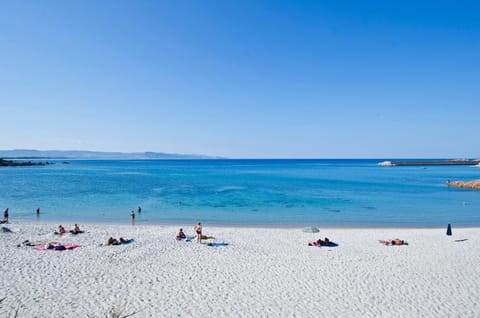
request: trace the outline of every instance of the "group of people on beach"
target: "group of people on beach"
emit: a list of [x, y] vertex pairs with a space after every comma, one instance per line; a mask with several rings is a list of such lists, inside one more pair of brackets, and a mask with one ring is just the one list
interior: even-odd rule
[[[324, 240], [320, 239], [312, 241], [307, 244], [310, 246], [332, 246], [332, 242], [325, 236]], [[202, 239], [208, 238], [202, 235], [203, 227], [200, 221], [193, 228], [196, 234], [197, 242], [201, 243]], [[406, 241], [396, 238], [397, 239], [385, 240], [379, 240], [379, 242], [385, 245], [409, 245]], [[106, 245], [118, 245], [127, 243], [133, 240], [127, 240], [121, 237], [118, 240], [111, 237], [107, 240]], [[179, 240], [186, 239], [187, 237], [182, 228], [180, 228], [176, 235], [176, 239]], [[73, 228], [68, 233], [75, 234], [83, 233], [84, 232], [79, 228], [78, 224], [74, 224]], [[9, 208], [4, 209], [4, 216], [3, 220], [0, 220], [0, 223], [8, 223], [9, 215]], [[63, 235], [67, 233], [66, 229], [61, 225], [59, 225], [58, 230], [53, 233], [59, 235]], [[132, 224], [135, 219], [135, 211], [132, 210], [131, 212]], [[137, 213], [141, 213], [142, 210], [140, 206], [137, 209]], [[40, 213], [40, 208], [36, 208], [36, 212], [38, 216]]]
[[117, 240], [116, 238], [110, 237], [107, 240], [105, 245], [109, 246], [110, 245], [116, 245], [127, 244], [133, 241], [133, 239], [125, 239], [122, 237], [121, 237]]
[[[4, 209], [3, 218], [4, 219], [0, 220], [0, 224], [7, 223], [9, 222], [9, 208]], [[39, 216], [40, 214], [40, 208], [37, 208], [36, 211], [36, 215]]]
[[[78, 224], [74, 224], [73, 228], [68, 232], [72, 234], [76, 234], [85, 233], [79, 228]], [[58, 226], [58, 231], [55, 231], [54, 234], [57, 235], [63, 235], [67, 233], [67, 232], [63, 226], [61, 225]]]
[[[320, 239], [312, 241], [308, 243], [308, 246], [316, 246], [320, 247], [322, 246], [326, 246], [330, 247], [337, 246], [337, 244], [331, 241], [330, 241], [326, 236], [324, 240]], [[408, 245], [408, 243], [404, 240], [403, 240], [396, 238], [397, 239], [383, 240], [379, 240], [380, 243], [388, 246], [391, 245]]]
[[[106, 242], [105, 245], [118, 245], [131, 243], [134, 239], [123, 239], [125, 238], [121, 237], [118, 239], [111, 237], [109, 237]], [[68, 232], [69, 233], [77, 235], [76, 234], [84, 233], [84, 231], [80, 230], [78, 224], [74, 224], [73, 228]], [[59, 224], [58, 231], [53, 232], [55, 233], [53, 234], [59, 235], [63, 235], [67, 233], [67, 232], [63, 226]]]
[[[199, 222], [194, 226], [194, 230], [196, 234], [197, 240], [198, 243], [199, 241], [199, 244], [204, 237], [202, 235], [202, 230], [203, 228], [201, 222]], [[186, 239], [187, 237], [183, 230], [183, 228], [180, 228], [178, 232], [177, 231], [176, 239], [179, 240]]]
[[[134, 224], [135, 219], [136, 215], [134, 210], [132, 210], [130, 214], [132, 220], [132, 224]], [[139, 206], [137, 209], [137, 213], [140, 214], [142, 211], [141, 207]]]

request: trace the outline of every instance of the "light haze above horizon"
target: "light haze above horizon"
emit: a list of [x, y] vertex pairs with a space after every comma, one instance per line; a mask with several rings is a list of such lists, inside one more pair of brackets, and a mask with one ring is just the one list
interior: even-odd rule
[[0, 109], [2, 129], [0, 149], [81, 150], [116, 152], [157, 152], [247, 158], [480, 158], [477, 129], [480, 116], [480, 4], [475, 1], [225, 1], [6, 1], [0, 0]]

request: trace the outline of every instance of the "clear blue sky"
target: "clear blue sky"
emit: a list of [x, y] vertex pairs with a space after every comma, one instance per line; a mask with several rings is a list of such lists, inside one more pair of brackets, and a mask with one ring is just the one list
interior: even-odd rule
[[0, 1], [0, 149], [73, 149], [107, 151], [149, 151], [214, 155], [238, 158], [312, 158], [479, 157], [480, 94], [480, 5], [478, 1], [234, 1], [227, 0], [209, 1]]

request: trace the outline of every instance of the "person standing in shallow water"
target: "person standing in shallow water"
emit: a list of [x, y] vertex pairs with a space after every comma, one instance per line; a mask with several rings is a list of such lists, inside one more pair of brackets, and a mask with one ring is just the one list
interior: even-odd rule
[[139, 206], [137, 210], [138, 213], [141, 213], [142, 210], [140, 206]]
[[135, 218], [135, 213], [132, 209], [131, 214], [132, 224], [134, 224]]
[[4, 220], [7, 224], [8, 222], [9, 214], [9, 210], [7, 207], [4, 212]]
[[37, 208], [36, 211], [37, 217], [40, 213], [40, 208]]
[[194, 229], [197, 235], [197, 242], [199, 242], [200, 244], [202, 237], [202, 226], [200, 222], [199, 221], [197, 225], [195, 225]]

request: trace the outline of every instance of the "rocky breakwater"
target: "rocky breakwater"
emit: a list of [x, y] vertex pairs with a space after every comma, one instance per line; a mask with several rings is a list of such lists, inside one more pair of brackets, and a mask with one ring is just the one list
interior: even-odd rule
[[480, 190], [480, 180], [475, 180], [471, 181], [447, 181], [447, 186], [451, 186], [454, 187], [471, 189]]
[[4, 167], [8, 166], [12, 167], [21, 166], [41, 166], [48, 165], [51, 163], [47, 162], [40, 162], [24, 161], [8, 160], [0, 159], [0, 167]]

